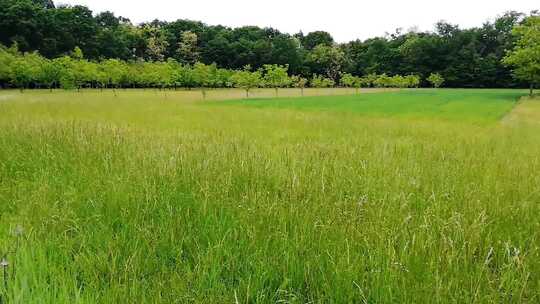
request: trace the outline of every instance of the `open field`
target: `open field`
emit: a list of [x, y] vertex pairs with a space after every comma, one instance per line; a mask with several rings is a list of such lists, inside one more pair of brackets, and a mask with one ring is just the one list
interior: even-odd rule
[[[540, 100], [518, 98], [526, 92], [510, 90], [416, 90], [344, 96], [214, 101], [241, 97], [242, 91], [217, 93], [201, 103], [200, 92], [119, 91], [117, 97], [110, 91], [59, 92], [33, 91], [0, 91], [0, 253], [10, 263], [3, 275], [2, 301], [10, 303], [469, 303], [539, 303], [540, 295]], [[257, 97], [270, 97], [274, 90], [266, 90]]]
[[232, 101], [228, 104], [252, 106], [262, 108], [280, 108], [304, 110], [313, 110], [336, 111], [355, 113], [376, 117], [398, 117], [438, 119], [452, 119], [461, 122], [465, 121], [474, 122], [483, 121], [492, 122], [499, 119], [511, 110], [523, 92], [507, 90], [453, 90], [444, 91], [422, 90], [412, 90], [396, 92], [381, 92], [381, 94], [365, 94], [344, 96], [337, 98], [333, 96], [320, 96], [316, 98], [306, 98], [300, 99], [282, 98]]

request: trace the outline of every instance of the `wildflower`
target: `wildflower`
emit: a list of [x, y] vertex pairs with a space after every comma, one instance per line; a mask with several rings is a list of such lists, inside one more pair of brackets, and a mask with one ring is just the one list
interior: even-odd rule
[[4, 268], [8, 267], [9, 265], [8, 261], [4, 258], [0, 261], [0, 266]]

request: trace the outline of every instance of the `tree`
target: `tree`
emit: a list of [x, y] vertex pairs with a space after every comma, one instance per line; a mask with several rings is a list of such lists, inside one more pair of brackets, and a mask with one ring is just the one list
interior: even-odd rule
[[7, 47], [13, 43], [17, 43], [20, 50], [24, 52], [34, 51], [41, 47], [42, 38], [46, 29], [46, 15], [44, 14], [45, 8], [28, 0], [2, 0], [0, 3], [0, 43], [5, 44]]
[[311, 85], [311, 87], [318, 88], [325, 88], [332, 87], [335, 85], [335, 81], [329, 78], [325, 78], [324, 76], [318, 75], [314, 75], [310, 83]]
[[108, 72], [106, 69], [106, 66], [102, 63], [100, 63], [97, 68], [97, 71], [95, 71], [95, 80], [97, 84], [97, 85], [102, 92], [104, 88], [106, 88], [110, 84], [110, 80]]
[[167, 62], [156, 62], [158, 63], [154, 63], [154, 70], [156, 71], [157, 77], [157, 83], [160, 89], [164, 89], [173, 85], [174, 81], [174, 74], [172, 66]]
[[301, 96], [304, 96], [304, 89], [306, 86], [308, 82], [308, 80], [307, 79], [300, 76], [297, 76], [295, 75], [291, 77], [291, 81], [292, 85], [296, 88], [300, 88], [301, 92]]
[[11, 66], [15, 60], [15, 57], [21, 55], [18, 52], [17, 45], [15, 44], [9, 49], [5, 48], [4, 46], [0, 45], [0, 86], [4, 81], [8, 83], [11, 76]]
[[108, 78], [108, 82], [112, 87], [114, 93], [116, 97], [116, 90], [125, 78], [127, 73], [127, 67], [124, 62], [117, 59], [109, 59], [104, 61], [100, 63], [101, 72]]
[[146, 52], [146, 56], [149, 60], [156, 61], [161, 61], [165, 60], [165, 54], [166, 50], [169, 45], [168, 41], [166, 39], [165, 34], [161, 28], [157, 26], [145, 25], [143, 31], [147, 37]]
[[275, 94], [277, 98], [278, 95], [278, 88], [283, 87], [290, 85], [291, 81], [288, 75], [288, 65], [283, 66], [267, 64], [263, 66], [264, 72], [264, 77], [263, 79], [266, 85], [275, 89]]
[[190, 89], [198, 85], [197, 78], [192, 68], [188, 66], [179, 66], [181, 67], [177, 70], [175, 72], [177, 78], [180, 82], [179, 84], [184, 87]]
[[28, 87], [31, 82], [37, 78], [37, 67], [32, 60], [29, 60], [29, 54], [25, 54], [24, 56], [16, 57], [10, 66], [9, 75], [13, 84], [19, 88], [21, 92]]
[[391, 82], [390, 86], [396, 88], [403, 88], [407, 86], [407, 85], [406, 81], [404, 77], [400, 75], [393, 75], [395, 76], [391, 77]]
[[57, 59], [52, 60], [44, 60], [40, 68], [40, 78], [41, 82], [45, 84], [51, 92], [55, 85], [60, 83], [60, 80], [64, 71], [62, 66]]
[[356, 94], [358, 94], [360, 88], [363, 84], [362, 78], [354, 76], [348, 73], [344, 73], [341, 77], [340, 81], [342, 86], [349, 88], [354, 87], [356, 91]]
[[392, 78], [387, 75], [384, 73], [382, 74], [377, 76], [373, 83], [375, 87], [380, 88], [387, 88], [392, 86]]
[[372, 73], [367, 75], [366, 75], [361, 78], [361, 83], [367, 87], [374, 87], [375, 85], [375, 81], [376, 81], [378, 77], [376, 74]]
[[405, 79], [405, 87], [413, 88], [417, 88], [420, 84], [420, 77], [416, 75], [406, 75], [404, 81]]
[[76, 86], [73, 74], [73, 60], [71, 57], [67, 56], [62, 56], [64, 57], [56, 58], [54, 62], [58, 65], [62, 72], [60, 76], [60, 80], [59, 81], [60, 87], [67, 90], [68, 89], [72, 89], [76, 87]]
[[95, 37], [97, 52], [99, 54], [99, 58], [113, 58], [125, 60], [131, 60], [135, 58], [140, 51], [142, 47], [145, 43], [140, 29], [132, 25], [130, 21], [122, 17], [116, 17], [112, 12], [102, 12], [95, 17], [99, 27]]
[[170, 77], [169, 82], [169, 86], [172, 86], [176, 90], [179, 85], [181, 85], [182, 81], [182, 75], [181, 71], [183, 67], [183, 66], [174, 59], [170, 57], [167, 61], [167, 64], [170, 75], [168, 76]]
[[57, 59], [56, 62], [59, 66], [58, 68], [62, 70], [62, 74], [60, 78], [60, 84], [62, 88], [67, 89], [71, 89], [75, 88], [79, 91], [82, 86], [96, 77], [93, 74], [90, 69], [90, 63], [84, 59], [84, 55], [82, 51], [79, 47], [75, 47], [69, 56], [65, 56]]
[[343, 66], [345, 58], [343, 51], [337, 47], [333, 46], [328, 46], [320, 44], [313, 49], [309, 55], [309, 60], [312, 66], [312, 70], [316, 73], [323, 74], [327, 77], [336, 80]]
[[197, 45], [198, 41], [197, 34], [190, 31], [184, 31], [181, 36], [181, 40], [178, 44], [177, 52], [180, 59], [184, 64], [195, 64], [200, 58]]
[[206, 88], [210, 87], [213, 84], [212, 79], [211, 70], [210, 66], [197, 62], [193, 67], [193, 74], [194, 82], [201, 88], [202, 96], [203, 94], [203, 99], [206, 99]]
[[529, 83], [530, 89], [530, 96], [533, 96], [534, 86], [540, 84], [540, 16], [532, 16], [527, 18], [523, 24], [515, 27], [513, 33], [517, 40], [513, 50], [509, 52], [503, 60], [503, 64], [514, 67], [513, 72], [516, 78]]
[[354, 86], [355, 82], [355, 77], [352, 75], [348, 73], [346, 73], [341, 76], [340, 82], [343, 87], [345, 87], [349, 88]]
[[251, 67], [248, 65], [244, 67], [244, 70], [238, 71], [232, 76], [233, 83], [239, 88], [243, 88], [246, 92], [246, 98], [249, 98], [249, 93], [252, 88], [259, 87], [262, 82], [262, 74], [260, 70], [257, 70], [253, 72], [251, 71]]
[[439, 88], [444, 82], [445, 81], [443, 77], [438, 73], [432, 73], [427, 79], [428, 82], [432, 84], [434, 88]]
[[[74, 87], [79, 91], [81, 87], [95, 79], [96, 74], [94, 70], [93, 71], [94, 66], [89, 62], [85, 59], [82, 51], [79, 47], [75, 47], [69, 58], [64, 62], [68, 64], [64, 66], [65, 72], [63, 76], [67, 78], [64, 79], [67, 86]], [[67, 81], [71, 81], [73, 83], [71, 85], [67, 85]]]
[[328, 32], [320, 31], [315, 31], [310, 33], [305, 36], [300, 38], [301, 42], [304, 47], [305, 48], [309, 50], [313, 49], [317, 46], [320, 45], [331, 46], [334, 44], [334, 40], [332, 36]]
[[34, 3], [47, 9], [51, 9], [55, 8], [54, 2], [51, 0], [32, 0]]

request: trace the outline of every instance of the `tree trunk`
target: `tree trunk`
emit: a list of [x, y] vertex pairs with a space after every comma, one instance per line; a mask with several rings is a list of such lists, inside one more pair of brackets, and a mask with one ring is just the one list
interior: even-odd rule
[[304, 88], [303, 87], [299, 88], [301, 89], [301, 95], [303, 98], [304, 94]]
[[278, 89], [276, 86], [275, 91], [275, 97], [278, 97]]
[[246, 98], [249, 98], [249, 89], [246, 89]]
[[534, 85], [532, 82], [530, 85], [530, 94], [529, 94], [531, 98], [533, 96], [534, 86]]

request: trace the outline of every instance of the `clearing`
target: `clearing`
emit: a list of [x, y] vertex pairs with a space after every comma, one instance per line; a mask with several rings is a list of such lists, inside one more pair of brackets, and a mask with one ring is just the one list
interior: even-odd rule
[[[536, 303], [540, 302], [540, 124], [540, 101], [524, 99], [515, 107], [522, 90], [413, 90], [342, 96], [200, 102], [200, 92], [127, 91], [111, 92], [0, 92], [0, 121], [0, 253], [9, 262], [0, 295], [8, 303], [241, 303], [495, 303]], [[243, 92], [223, 92], [223, 100]], [[213, 92], [212, 99], [222, 99], [219, 92]]]

